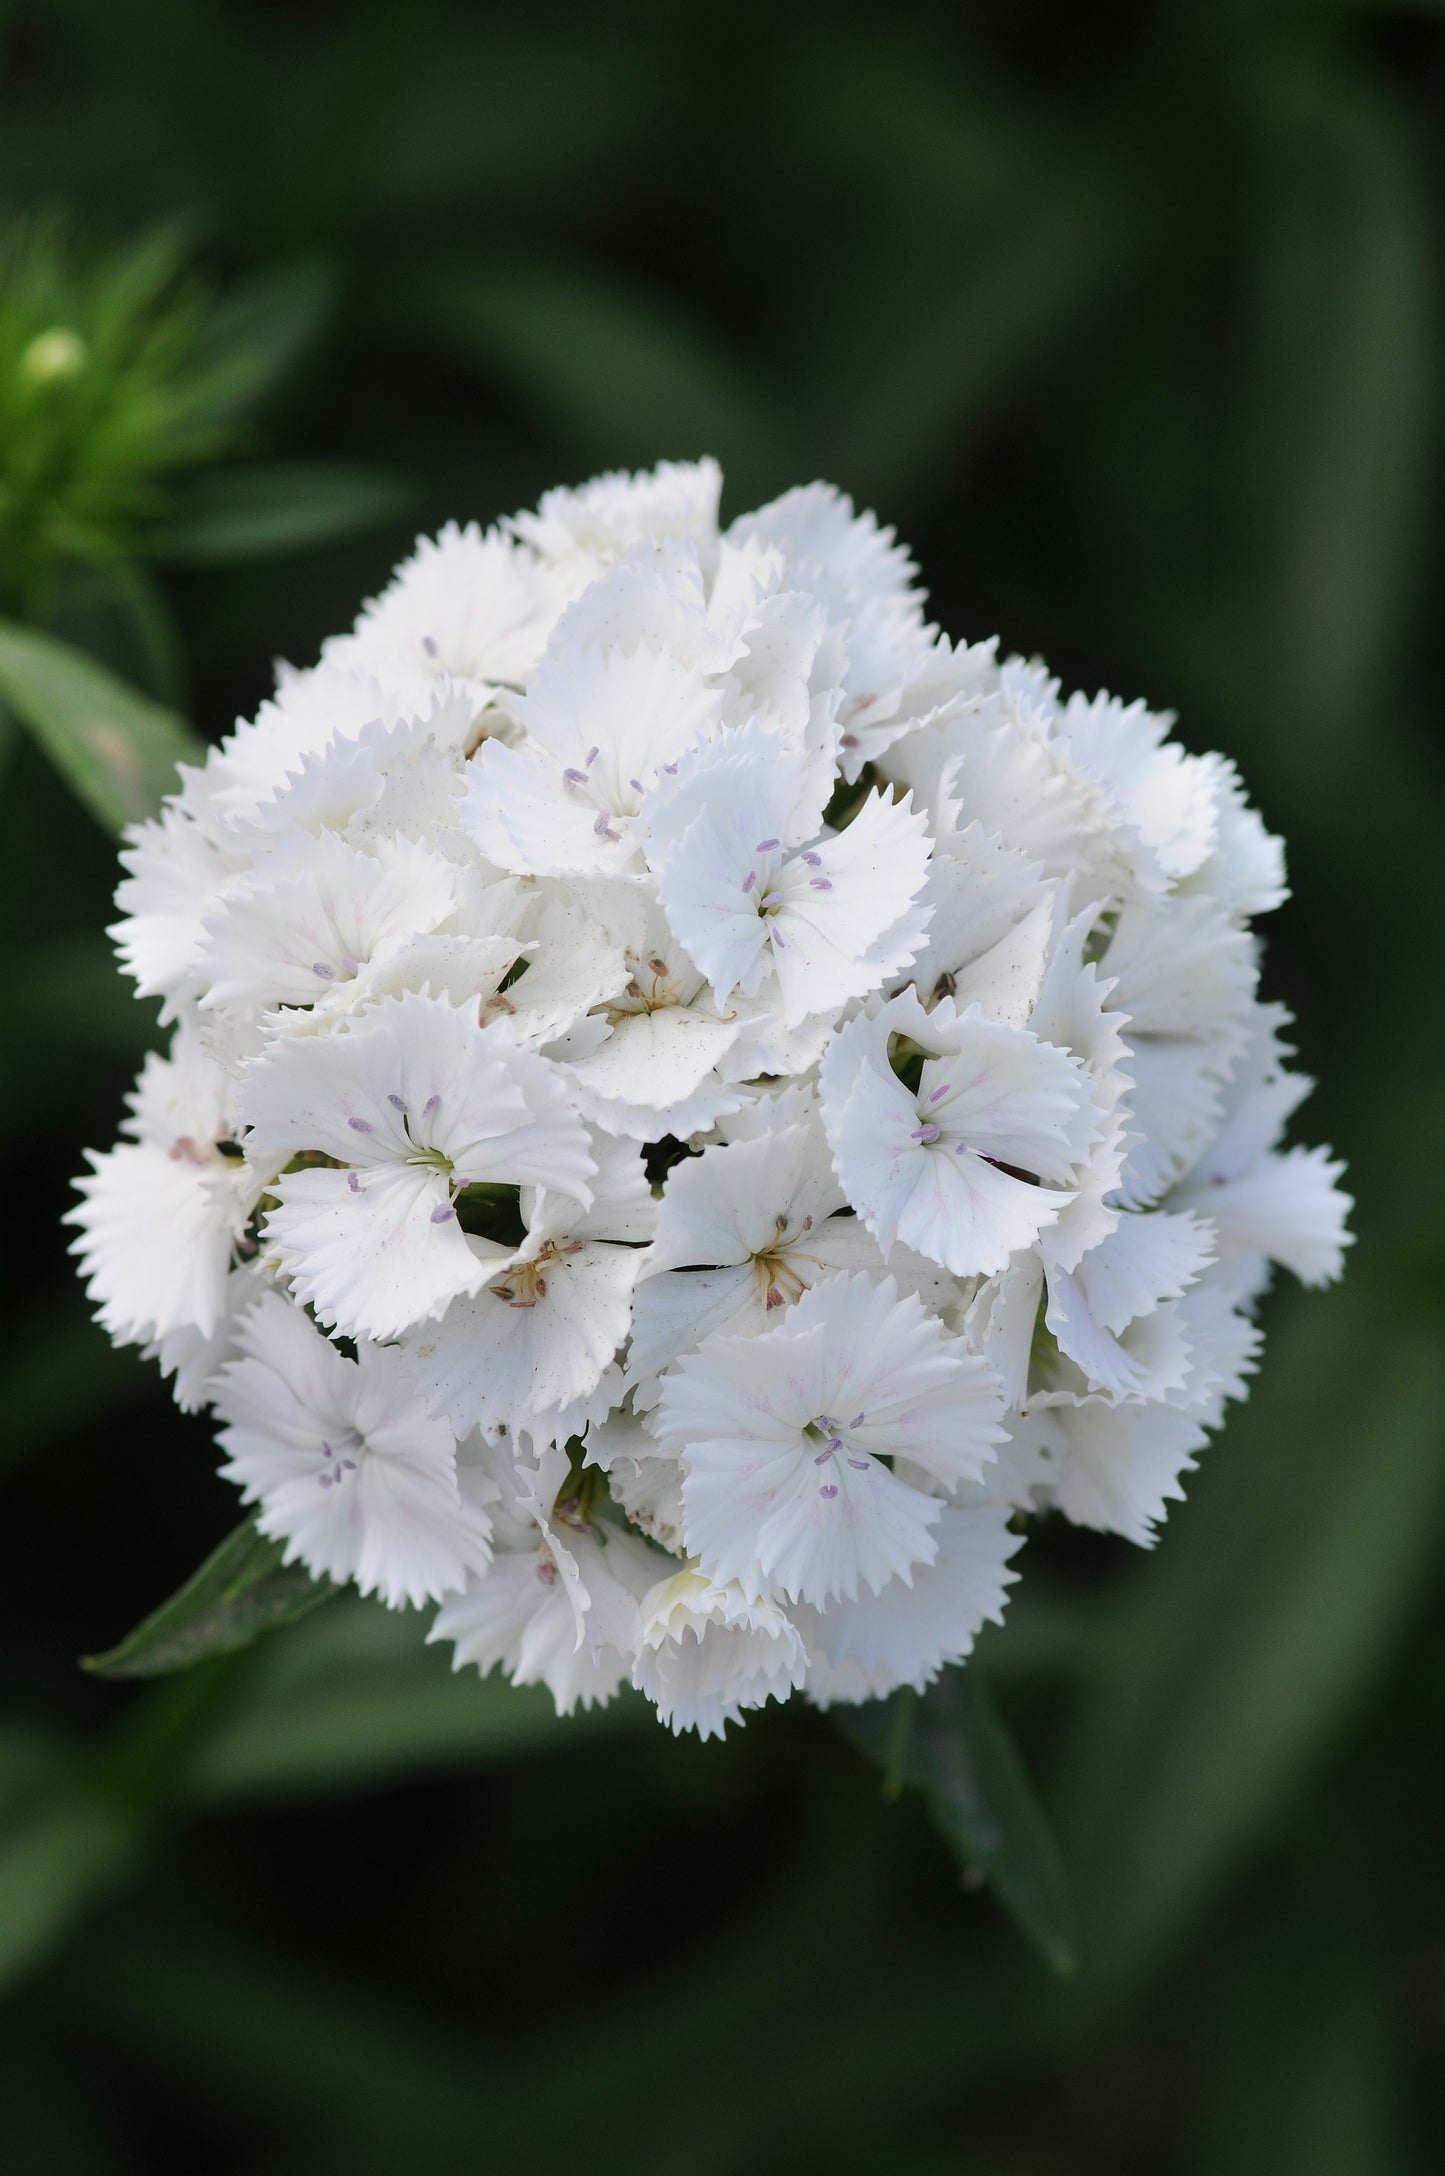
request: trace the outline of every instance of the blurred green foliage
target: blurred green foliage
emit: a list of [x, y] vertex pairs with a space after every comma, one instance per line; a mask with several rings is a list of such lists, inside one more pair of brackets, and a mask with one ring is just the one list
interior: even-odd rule
[[179, 253], [175, 239], [160, 233], [90, 263], [77, 261], [77, 251], [54, 221], [12, 231], [0, 256], [0, 447], [3, 451], [3, 483], [0, 487], [0, 559], [9, 609], [30, 618], [43, 612], [56, 560], [100, 561], [125, 556], [138, 528], [155, 509], [158, 482], [166, 472], [213, 456], [224, 445], [223, 424], [208, 408], [204, 376], [190, 365], [201, 334], [196, 296], [176, 289]]
[[[1434, 999], [1444, 791], [1439, 750], [1445, 12], [1428, 0], [1103, 0], [605, 12], [563, 4], [537, 21], [461, 0], [12, 0], [0, 21], [0, 614], [70, 643], [211, 738], [258, 703], [277, 654], [305, 663], [425, 524], [499, 513], [604, 465], [715, 451], [733, 509], [818, 473], [876, 504], [916, 548], [944, 626], [1046, 655], [1065, 679], [1177, 706], [1188, 744], [1231, 753], [1290, 850], [1295, 896], [1270, 927], [1266, 991], [1296, 1006], [1302, 1062], [1321, 1079], [1307, 1128], [1349, 1156], [1361, 1239], [1338, 1293], [1271, 1299], [1266, 1365], [1153, 1552], [1047, 1529], [980, 1671], [1040, 1781], [1080, 1916], [1078, 1977], [1054, 1982], [985, 1897], [968, 1897], [916, 1797], [884, 1802], [875, 1774], [818, 1718], [766, 1711], [723, 1748], [672, 1743], [629, 1704], [561, 1729], [532, 1697], [454, 1677], [409, 1621], [340, 1600], [270, 1641], [152, 1688], [99, 1683], [76, 1668], [180, 1581], [235, 1522], [204, 1429], [88, 1327], [57, 1223], [83, 1144], [108, 1140], [153, 1022], [123, 996], [105, 941], [114, 849], [27, 736], [68, 731], [56, 691], [0, 690], [0, 842], [9, 1001], [0, 1093], [13, 1280], [0, 1445], [0, 2153], [8, 2170], [103, 2176], [195, 2166], [226, 2176], [510, 2167], [973, 2176], [1425, 2176], [1445, 2158], [1436, 2084], [1445, 2054], [1445, 1895], [1436, 1803], [1445, 1714], [1444, 1022]], [[84, 368], [111, 337], [146, 412], [85, 428]]]

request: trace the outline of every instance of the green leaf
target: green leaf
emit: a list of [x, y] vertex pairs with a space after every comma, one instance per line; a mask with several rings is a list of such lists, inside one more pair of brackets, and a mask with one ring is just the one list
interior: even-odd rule
[[0, 1993], [12, 1988], [65, 1944], [95, 1907], [139, 1866], [174, 1803], [183, 1793], [195, 1754], [224, 1720], [253, 1658], [234, 1654], [214, 1657], [205, 1667], [157, 1687], [129, 1708], [119, 1730], [89, 1754], [63, 1738], [22, 1726], [0, 1724]]
[[20, 615], [26, 626], [79, 653], [96, 666], [110, 672], [141, 696], [177, 711], [184, 706], [184, 667], [180, 631], [156, 576], [150, 567], [138, 559], [110, 558], [97, 565], [65, 558], [55, 564], [42, 617]]
[[96, 52], [111, 98], [136, 116], [144, 133], [191, 142], [217, 175], [237, 174], [252, 183], [259, 148], [257, 119], [264, 107], [267, 80], [250, 44], [219, 0], [138, 0], [118, 9], [104, 0], [66, 0], [63, 9]]
[[[1426, 541], [1435, 504], [1442, 352], [1432, 180], [1427, 158], [1406, 113], [1375, 84], [1333, 62], [1289, 52], [1261, 70], [1255, 88], [1257, 140], [1250, 165], [1254, 197], [1245, 337], [1248, 369], [1225, 477], [1232, 484], [1238, 526], [1230, 557], [1252, 609], [1261, 645], [1262, 697], [1272, 728], [1251, 760], [1258, 775], [1267, 764], [1294, 802], [1339, 807], [1340, 773], [1430, 576]], [[1371, 742], [1395, 726], [1388, 704], [1372, 725]], [[1294, 736], [1308, 733], [1312, 762], [1297, 763]]]
[[[268, 2162], [275, 2167], [350, 2168], [363, 2176], [404, 2167], [423, 2176], [472, 2166], [480, 2138], [487, 2138], [490, 2167], [555, 2166], [534, 2134], [525, 2151], [523, 2126], [505, 2101], [505, 2144], [517, 2143], [515, 2156], [497, 2150], [499, 2104], [509, 2078], [494, 2049], [430, 2029], [416, 2009], [368, 1986], [366, 1974], [333, 1976], [317, 1958], [249, 1949], [220, 1925], [180, 1935], [161, 1926], [140, 1946], [94, 1945], [83, 1975], [95, 1992], [86, 2002], [101, 2034], [147, 2069], [157, 2064], [233, 2104], [262, 2108], [303, 2145], [302, 2159]], [[323, 2139], [328, 2151], [318, 2164], [314, 2150]]]
[[176, 764], [201, 762], [205, 750], [178, 716], [143, 697], [68, 645], [0, 620], [0, 698], [25, 724], [89, 811], [112, 833], [155, 813], [163, 797], [176, 787]]
[[332, 1585], [314, 1580], [301, 1565], [284, 1566], [280, 1545], [260, 1535], [251, 1519], [233, 1531], [180, 1589], [112, 1649], [82, 1661], [93, 1674], [113, 1678], [153, 1677], [185, 1669], [209, 1656], [245, 1647], [260, 1635], [303, 1616], [338, 1591]]
[[416, 495], [408, 480], [390, 471], [360, 464], [297, 461], [253, 464], [206, 474], [178, 496], [173, 516], [150, 543], [155, 556], [172, 562], [206, 566], [237, 564], [310, 549], [378, 527], [405, 511]]
[[[676, 58], [671, 39], [619, 38], [607, 15], [574, 14], [563, 38], [549, 19], [452, 8], [445, 36], [419, 55], [422, 75], [397, 115], [386, 159], [385, 183], [389, 214], [413, 233], [486, 221], [536, 232], [538, 214], [565, 205], [562, 224], [574, 232], [584, 197], [589, 225], [601, 202], [633, 203], [632, 172], [661, 126], [670, 130], [676, 105]], [[477, 83], [506, 84], [506, 96], [489, 99], [488, 126], [473, 127]]]
[[921, 1792], [933, 1820], [967, 1872], [988, 1881], [1015, 1922], [1059, 1975], [1072, 1974], [1077, 1964], [1073, 1910], [1058, 1850], [1012, 1737], [997, 1716], [977, 1666], [945, 1671], [921, 1698], [908, 1687], [886, 1700], [838, 1710], [835, 1718], [845, 1738], [884, 1769], [886, 1791], [892, 1796], [905, 1786]]
[[[804, 464], [887, 506], [957, 488], [959, 458], [994, 430], [1040, 371], [1056, 363], [1138, 274], [1159, 231], [1159, 198], [1140, 189], [1085, 103], [1067, 116], [1017, 108], [984, 74], [941, 67], [932, 42], [888, 21], [844, 24], [817, 50], [796, 47], [780, 89], [819, 173], [831, 183], [848, 235], [848, 249], [804, 254], [796, 267], [801, 323], [797, 369], [808, 390]], [[855, 145], [867, 140], [871, 157], [859, 162]]]
[[138, 1838], [134, 1819], [82, 1792], [63, 1790], [0, 1826], [0, 1993], [18, 1981], [63, 1940], [97, 1900], [115, 1885], [134, 1859]]
[[304, 130], [293, 133], [290, 160], [278, 175], [273, 224], [284, 236], [307, 238], [329, 236], [356, 218], [376, 192], [382, 164], [417, 74], [433, 47], [432, 30], [440, 0], [360, 0], [333, 46]]
[[55, 1732], [10, 1720], [0, 1725], [0, 1993], [7, 1991], [51, 1953], [132, 1861], [136, 1829], [125, 1810], [101, 1803], [92, 1791], [75, 1747]]
[[1157, 1553], [1139, 1567], [1116, 1608], [1111, 1665], [1076, 1708], [1063, 1804], [1065, 1837], [1085, 1911], [1091, 1984], [1096, 2000], [1121, 1998], [1159, 1964], [1246, 1856], [1276, 1832], [1360, 1710], [1429, 1591], [1445, 1516], [1445, 1356], [1388, 1293], [1378, 1297], [1363, 1280], [1332, 1295], [1302, 1294], [1289, 1317], [1275, 1321], [1260, 1385], [1209, 1450]]
[[470, 257], [425, 268], [408, 281], [398, 300], [408, 319], [434, 334], [447, 349], [511, 391], [583, 462], [627, 466], [714, 453], [738, 489], [746, 492], [757, 477], [777, 488], [779, 423], [765, 389], [708, 327], [656, 294], [572, 264]]
[[208, 429], [226, 428], [246, 418], [280, 392], [296, 376], [319, 347], [335, 316], [340, 292], [340, 270], [331, 258], [318, 254], [294, 257], [259, 269], [230, 286], [207, 314], [194, 369], [198, 384], [193, 395], [192, 414]]
[[1208, 2096], [1199, 2116], [1200, 2152], [1188, 2165], [1192, 2176], [1402, 2176], [1416, 2165], [1409, 2151], [1391, 1997], [1359, 1908], [1359, 1869], [1350, 1850], [1311, 1869], [1306, 1892], [1288, 1911], [1253, 1917], [1243, 1944], [1244, 1961], [1209, 2007], [1223, 2023], [1218, 2057], [1201, 2070]]
[[203, 1800], [217, 1800], [353, 1789], [435, 1771], [566, 1752], [590, 1737], [655, 1727], [650, 1710], [629, 1694], [603, 1708], [561, 1719], [544, 1687], [515, 1687], [496, 1676], [483, 1680], [472, 1668], [454, 1672], [448, 1648], [425, 1645], [426, 1619], [418, 1612], [385, 1610], [379, 1603], [350, 1596], [266, 1650], [226, 1723], [200, 1751], [186, 1787]]

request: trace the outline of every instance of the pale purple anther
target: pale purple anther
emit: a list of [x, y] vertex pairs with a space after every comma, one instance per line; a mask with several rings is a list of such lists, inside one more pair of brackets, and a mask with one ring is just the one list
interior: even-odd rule
[[312, 972], [318, 977], [328, 981], [335, 978], [335, 969], [327, 963], [319, 961], [312, 964]]
[[440, 1100], [439, 1094], [434, 1094], [429, 1097], [422, 1112], [424, 1117], [429, 1116], [438, 1107]]
[[944, 1084], [930, 1093], [928, 1100], [930, 1105], [934, 1104], [950, 1092], [950, 1084]]
[[831, 1443], [813, 1457], [815, 1466], [820, 1466], [828, 1462], [834, 1454], [834, 1448]]
[[863, 1411], [861, 1411], [847, 1424], [849, 1428], [855, 1428], [863, 1424], [867, 1414]]
[[357, 1194], [363, 1190], [358, 1174], [353, 1170], [347, 1174], [349, 1192]]
[[584, 760], [586, 765], [590, 768], [597, 758], [599, 753], [599, 747], [595, 745], [589, 749], [589, 750]]
[[758, 843], [754, 850], [760, 853], [775, 850], [780, 844], [780, 840], [776, 838], [769, 838]]
[[869, 1459], [860, 1459], [850, 1457], [847, 1462], [853, 1468], [861, 1472], [869, 1470], [870, 1463]]
[[926, 1144], [936, 1141], [940, 1136], [941, 1129], [935, 1124], [928, 1122], [913, 1131], [910, 1137]]
[[809, 850], [802, 854], [801, 859], [808, 865], [814, 867], [821, 866], [821, 855], [816, 852]]
[[569, 784], [585, 784], [587, 780], [585, 771], [572, 767], [567, 767], [563, 773], [564, 781]]
[[635, 778], [629, 779], [629, 784], [638, 794], [643, 794], [646, 790], [642, 782]]
[[836, 1498], [839, 1492], [836, 1484], [828, 1484], [821, 1487], [818, 1492], [820, 1497], [827, 1499]]
[[741, 887], [744, 894], [751, 893], [756, 881], [756, 872], [750, 870]]
[[364, 1134], [369, 1134], [374, 1130], [370, 1122], [358, 1117], [353, 1116], [348, 1119], [348, 1124], [351, 1129]]
[[430, 1221], [434, 1224], [440, 1224], [452, 1219], [455, 1214], [453, 1206], [448, 1202], [437, 1206], [431, 1213]]
[[611, 812], [603, 811], [597, 817], [594, 823], [594, 834], [600, 837], [607, 837], [614, 838], [618, 835], [611, 831]]
[[814, 877], [809, 880], [810, 889], [831, 890], [833, 885], [828, 877]]
[[401, 1113], [405, 1114], [406, 1106], [402, 1097], [395, 1093], [389, 1093], [387, 1097], [388, 1103]]
[[[318, 1475], [319, 1484], [324, 1488], [341, 1485], [345, 1471], [357, 1471], [356, 1460], [342, 1456], [335, 1467]], [[328, 1459], [336, 1458], [336, 1454], [332, 1446], [323, 1442], [323, 1452]]]

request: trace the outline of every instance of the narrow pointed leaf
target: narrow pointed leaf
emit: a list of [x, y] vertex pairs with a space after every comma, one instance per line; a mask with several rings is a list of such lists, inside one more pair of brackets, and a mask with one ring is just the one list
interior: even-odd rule
[[1139, 1566], [1117, 1605], [1115, 1662], [1078, 1706], [1060, 1791], [1069, 1848], [1085, 1903], [1091, 1983], [1097, 2001], [1123, 2000], [1158, 1968], [1248, 1857], [1267, 1842], [1333, 1756], [1427, 1600], [1445, 1524], [1445, 1466], [1440, 1456], [1445, 1380], [1440, 1352], [1393, 1302], [1359, 1280], [1326, 1299], [1310, 1294], [1276, 1317], [1262, 1382], [1205, 1459], [1167, 1546]]
[[[1431, 575], [1424, 542], [1432, 516], [1440, 427], [1437, 389], [1442, 358], [1429, 167], [1407, 117], [1368, 82], [1342, 73], [1322, 77], [1321, 94], [1280, 115], [1256, 154], [1248, 313], [1243, 330], [1250, 356], [1225, 477], [1232, 483], [1240, 539], [1231, 556], [1261, 642], [1262, 697], [1272, 719], [1291, 728], [1262, 734], [1250, 762], [1259, 787], [1272, 772], [1297, 808], [1337, 807], [1359, 722]], [[1303, 768], [1284, 754], [1297, 731], [1309, 731], [1313, 761]], [[1398, 730], [1387, 705], [1370, 744]]]
[[426, 1616], [350, 1595], [259, 1655], [233, 1710], [201, 1750], [187, 1780], [188, 1793], [203, 1801], [285, 1797], [358, 1790], [421, 1775], [566, 1754], [587, 1740], [656, 1730], [652, 1710], [634, 1693], [563, 1719], [543, 1686], [513, 1686], [497, 1673], [483, 1680], [472, 1667], [454, 1671], [449, 1648], [425, 1644]]
[[231, 427], [276, 396], [312, 357], [329, 328], [338, 306], [341, 284], [339, 267], [323, 253], [288, 258], [253, 272], [228, 287], [206, 318], [203, 349], [197, 360], [197, 389], [192, 411], [198, 423], [213, 429]]
[[133, 1828], [117, 1808], [101, 1804], [86, 1788], [83, 1766], [75, 1747], [60, 1735], [9, 1719], [0, 1724], [0, 1996], [6, 1993], [58, 1947], [91, 1906], [123, 1873], [133, 1857]]
[[78, 1791], [62, 1791], [53, 1799], [46, 1800], [0, 1827], [0, 1994], [9, 1990], [59, 1946], [88, 1912], [127, 1872], [138, 1851], [135, 1824], [120, 1813]]
[[568, 263], [472, 256], [419, 269], [395, 298], [410, 322], [463, 362], [510, 391], [582, 459], [604, 465], [641, 465], [660, 457], [719, 456], [734, 488], [747, 490], [757, 475], [770, 480], [776, 471], [781, 420], [768, 389], [708, 326], [664, 297], [627, 282]]
[[1198, 2154], [1184, 2165], [1188, 2176], [1404, 2176], [1417, 2165], [1409, 2151], [1402, 2055], [1389, 1984], [1371, 1939], [1370, 1911], [1378, 1903], [1357, 1871], [1325, 1856], [1314, 1866], [1287, 1905], [1265, 1904], [1252, 1917], [1218, 1996], [1210, 2006], [1211, 2046], [1202, 2051]]
[[[845, 26], [803, 64], [827, 86], [791, 84], [788, 93], [813, 157], [850, 210], [848, 251], [797, 269], [807, 306], [802, 318], [800, 372], [812, 395], [805, 423], [808, 466], [846, 477], [854, 495], [897, 503], [900, 492], [928, 494], [998, 423], [1031, 375], [1045, 371], [1147, 264], [1158, 226], [1158, 201], [1134, 187], [1107, 135], [1038, 115], [1005, 111], [983, 76], [942, 68], [880, 21]], [[879, 158], [865, 173], [847, 152], [860, 126]], [[947, 266], [943, 279], [924, 268]]]
[[275, 216], [281, 232], [288, 237], [312, 238], [339, 235], [362, 212], [377, 184], [378, 149], [391, 145], [418, 71], [424, 67], [433, 45], [431, 20], [439, 13], [438, 0], [370, 0], [353, 11], [335, 46], [322, 93], [314, 103], [306, 129], [295, 134], [293, 153], [281, 177]]
[[178, 715], [143, 697], [75, 649], [32, 631], [0, 620], [0, 700], [26, 726], [82, 802], [104, 827], [117, 834], [129, 823], [154, 815], [164, 796], [175, 788], [178, 762], [200, 763], [205, 751]]
[[260, 1534], [251, 1519], [234, 1530], [181, 1588], [111, 1650], [82, 1660], [91, 1673], [111, 1678], [152, 1677], [184, 1669], [208, 1656], [245, 1647], [259, 1635], [303, 1616], [339, 1591], [329, 1583], [315, 1581], [300, 1565], [284, 1566], [281, 1547]]
[[170, 521], [152, 543], [156, 556], [169, 562], [205, 566], [239, 564], [315, 548], [377, 527], [405, 511], [415, 495], [409, 480], [392, 472], [363, 464], [299, 461], [252, 464], [203, 476], [184, 493]]
[[1076, 1962], [1074, 1915], [1058, 1850], [1012, 1737], [995, 1712], [978, 1669], [948, 1669], [922, 1697], [906, 1688], [885, 1701], [839, 1710], [836, 1719], [849, 1742], [884, 1769], [885, 1790], [917, 1789], [966, 1873], [987, 1880], [1014, 1921], [1061, 1976], [1073, 1973]]

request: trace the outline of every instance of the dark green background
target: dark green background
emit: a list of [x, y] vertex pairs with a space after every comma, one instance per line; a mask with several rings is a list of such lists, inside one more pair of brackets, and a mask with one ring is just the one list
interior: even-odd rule
[[425, 525], [499, 513], [607, 465], [715, 451], [731, 511], [820, 473], [872, 504], [913, 543], [944, 626], [1046, 655], [1066, 680], [1176, 707], [1186, 743], [1236, 755], [1269, 822], [1288, 836], [1294, 898], [1270, 925], [1265, 992], [1296, 1007], [1301, 1062], [1322, 1081], [1302, 1126], [1349, 1157], [1360, 1241], [1338, 1293], [1271, 1297], [1266, 1368], [1150, 1557], [1095, 1536], [1040, 1534], [1012, 1622], [980, 1654], [1060, 1836], [1084, 1927], [1081, 1975], [1056, 1984], [984, 1896], [967, 1894], [917, 1804], [883, 1805], [875, 1777], [819, 1718], [769, 1710], [722, 1747], [673, 1742], [633, 1712], [554, 1729], [542, 1700], [449, 1678], [410, 1625], [338, 1603], [231, 1670], [213, 1665], [156, 1693], [86, 1681], [75, 1667], [175, 1584], [235, 1518], [202, 1422], [176, 1416], [149, 1373], [89, 1329], [57, 1225], [83, 1145], [108, 1143], [149, 1026], [108, 964], [112, 846], [11, 730], [2, 755], [5, 1255], [10, 1271], [0, 1461], [0, 1954], [13, 1960], [0, 2025], [0, 2160], [18, 2175], [198, 2169], [224, 2176], [517, 2169], [992, 2176], [1395, 2176], [1445, 2159], [1445, 1895], [1441, 1875], [1445, 1491], [1439, 749], [1445, 9], [1271, 4], [549, 8], [57, 0], [0, 7], [0, 221], [47, 206], [119, 240], [176, 213], [219, 290], [278, 267], [320, 296], [313, 340], [232, 459], [365, 460], [410, 485], [409, 511], [342, 544], [157, 577], [178, 660], [98, 609], [66, 629], [217, 735], [263, 696], [277, 654], [305, 664]]

